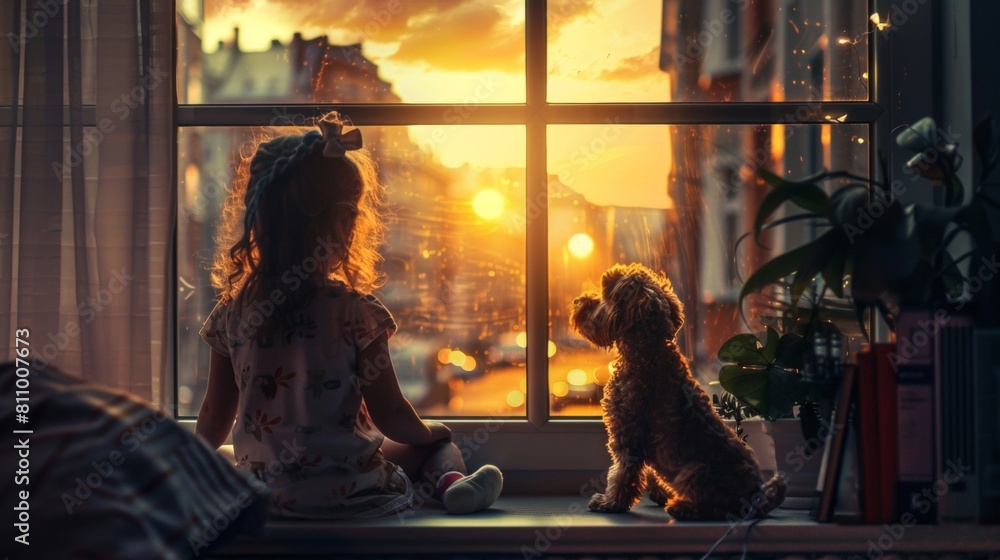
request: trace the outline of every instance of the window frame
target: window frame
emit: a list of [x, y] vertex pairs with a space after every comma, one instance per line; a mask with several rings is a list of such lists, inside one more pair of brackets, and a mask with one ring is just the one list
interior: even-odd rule
[[[546, 126], [562, 124], [657, 124], [662, 125], [707, 124], [762, 125], [779, 124], [831, 124], [825, 115], [847, 115], [839, 124], [868, 124], [869, 146], [884, 146], [892, 128], [886, 103], [889, 99], [889, 72], [887, 40], [881, 33], [868, 34], [869, 100], [863, 101], [566, 103], [550, 103], [547, 99], [547, 1], [525, 0], [525, 43], [526, 103], [485, 104], [466, 114], [463, 124], [524, 125], [526, 134], [526, 204], [538, 201], [547, 210]], [[538, 488], [542, 479], [553, 492], [579, 487], [578, 482], [607, 467], [604, 426], [600, 418], [558, 417], [551, 414], [548, 378], [548, 212], [543, 210], [526, 220], [526, 327], [528, 339], [526, 362], [526, 418], [447, 417], [459, 447], [469, 452], [470, 466], [493, 462], [504, 468], [509, 488]], [[333, 110], [349, 115], [356, 126], [445, 125], [445, 116], [463, 107], [460, 103], [448, 104], [243, 104], [235, 105], [175, 104], [175, 132], [186, 126], [267, 126], [276, 113], [316, 117]], [[888, 13], [889, 0], [869, 0], [869, 13]], [[876, 150], [870, 150], [869, 166], [873, 171], [879, 167]], [[176, 394], [179, 378], [175, 359], [172, 385]], [[806, 105], [810, 114], [804, 118], [796, 110]], [[186, 416], [180, 420], [191, 427], [196, 420]], [[876, 331], [876, 338], [885, 338], [885, 331]], [[176, 302], [172, 320], [176, 331]], [[176, 270], [177, 248], [173, 250]]]

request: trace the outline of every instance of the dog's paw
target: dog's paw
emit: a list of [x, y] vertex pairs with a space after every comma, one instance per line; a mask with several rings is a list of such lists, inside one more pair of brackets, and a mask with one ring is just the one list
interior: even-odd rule
[[702, 518], [698, 513], [693, 503], [682, 500], [674, 500], [666, 506], [666, 512], [674, 518], [678, 520], [694, 520]]
[[588, 505], [589, 509], [596, 512], [607, 513], [622, 513], [628, 511], [629, 508], [621, 506], [612, 502], [607, 496], [606, 494], [596, 493], [592, 497]]
[[653, 482], [649, 488], [649, 497], [653, 502], [662, 507], [676, 497], [672, 490], [666, 489]]

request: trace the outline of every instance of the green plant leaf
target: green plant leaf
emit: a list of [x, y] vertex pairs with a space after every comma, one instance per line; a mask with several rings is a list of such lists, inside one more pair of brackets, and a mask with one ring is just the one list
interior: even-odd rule
[[935, 121], [930, 117], [924, 117], [905, 129], [897, 136], [896, 141], [898, 146], [912, 152], [921, 152], [934, 147], [937, 135], [937, 127]]
[[804, 220], [819, 220], [824, 219], [823, 215], [815, 213], [800, 213], [791, 216], [787, 216], [767, 223], [761, 226], [759, 231], [752, 231], [741, 234], [734, 244], [734, 257], [738, 254], [739, 246], [748, 238], [752, 236], [756, 238], [763, 232], [786, 224]]
[[770, 216], [784, 203], [789, 201], [808, 211], [820, 214], [825, 213], [828, 200], [827, 194], [815, 184], [809, 183], [788, 181], [764, 169], [758, 169], [758, 175], [773, 187], [760, 203], [755, 220], [754, 233], [759, 233]]
[[766, 329], [767, 339], [761, 352], [762, 356], [766, 361], [768, 363], [773, 363], [777, 349], [779, 340], [779, 333], [773, 328], [767, 325]]
[[809, 398], [809, 392], [807, 386], [797, 374], [780, 368], [772, 368], [769, 372], [769, 407], [767, 417], [774, 419], [791, 416], [794, 405]]
[[956, 301], [963, 295], [966, 279], [964, 275], [954, 259], [948, 251], [942, 251], [942, 256], [943, 266], [940, 279], [941, 283], [941, 288], [944, 293], [945, 298], [949, 301]]
[[868, 304], [855, 300], [854, 304], [856, 317], [862, 334], [866, 340], [870, 342], [871, 339], [868, 333], [868, 328], [867, 326], [870, 315], [870, 307]]
[[757, 291], [794, 273], [804, 260], [811, 257], [817, 247], [816, 241], [807, 244], [777, 256], [764, 264], [745, 281], [738, 297], [738, 304], [742, 312], [742, 303], [748, 295]]
[[795, 277], [790, 290], [791, 301], [793, 310], [797, 309], [800, 298], [819, 273], [826, 267], [830, 260], [840, 255], [836, 248], [836, 230], [829, 230], [812, 242], [807, 245], [813, 248], [808, 254], [804, 255], [801, 266], [795, 273]]
[[752, 368], [734, 365], [725, 365], [720, 369], [719, 380], [723, 388], [742, 402], [750, 406], [759, 414], [765, 416], [769, 415], [770, 409], [769, 370], [763, 367]]
[[776, 350], [774, 365], [784, 368], [795, 369], [801, 369], [804, 367], [805, 357], [810, 348], [809, 341], [797, 334], [793, 333], [786, 333], [779, 339]]
[[826, 285], [838, 298], [844, 299], [844, 280], [845, 272], [850, 255], [849, 250], [842, 248], [838, 245], [838, 250], [831, 257], [821, 271]]
[[765, 359], [763, 355], [763, 348], [757, 337], [749, 333], [742, 333], [734, 336], [727, 340], [720, 348], [718, 354], [718, 359], [723, 362], [744, 365], [769, 365], [770, 361]]
[[827, 211], [827, 215], [831, 222], [837, 227], [843, 228], [849, 225], [858, 228], [862, 231], [866, 229], [859, 219], [860, 214], [859, 210], [867, 206], [869, 198], [869, 189], [867, 185], [856, 183], [852, 183], [839, 189], [831, 196]]

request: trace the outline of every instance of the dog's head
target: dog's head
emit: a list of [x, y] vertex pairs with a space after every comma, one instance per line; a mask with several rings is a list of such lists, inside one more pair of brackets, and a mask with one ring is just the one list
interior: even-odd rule
[[608, 348], [627, 339], [658, 341], [674, 338], [684, 321], [683, 308], [666, 277], [638, 264], [625, 265], [615, 265], [603, 274], [601, 282], [601, 292], [588, 292], [575, 299], [571, 316], [571, 324], [583, 336], [596, 345]]

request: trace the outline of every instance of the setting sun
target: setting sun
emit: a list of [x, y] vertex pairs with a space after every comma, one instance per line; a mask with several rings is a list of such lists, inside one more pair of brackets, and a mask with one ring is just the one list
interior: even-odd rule
[[587, 233], [577, 233], [570, 238], [567, 245], [571, 254], [578, 258], [585, 258], [593, 252], [594, 246], [593, 240]]
[[505, 205], [504, 198], [498, 191], [491, 189], [484, 189], [476, 194], [472, 201], [473, 209], [478, 216], [487, 220], [492, 220], [500, 216], [503, 212]]

